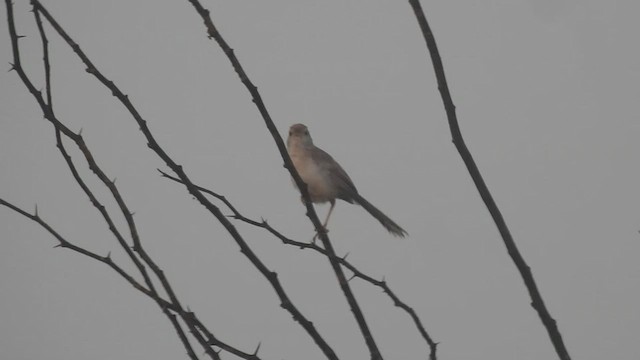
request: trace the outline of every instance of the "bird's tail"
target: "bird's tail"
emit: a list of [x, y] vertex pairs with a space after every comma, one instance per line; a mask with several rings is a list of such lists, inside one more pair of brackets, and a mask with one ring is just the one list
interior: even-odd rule
[[353, 196], [355, 202], [359, 204], [366, 210], [384, 226], [392, 235], [399, 237], [405, 237], [408, 233], [383, 213], [361, 196], [358, 193]]

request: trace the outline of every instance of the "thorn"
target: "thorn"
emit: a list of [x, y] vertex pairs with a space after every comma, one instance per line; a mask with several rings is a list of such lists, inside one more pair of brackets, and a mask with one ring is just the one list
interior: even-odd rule
[[38, 206], [36, 202], [35, 206], [35, 210], [34, 215], [36, 217], [38, 217]]
[[134, 212], [130, 212], [130, 216], [134, 216], [136, 213]]
[[80, 128], [80, 129], [77, 135], [80, 136], [82, 136], [83, 128]]
[[346, 259], [350, 253], [351, 252], [347, 252], [342, 258], [342, 260], [346, 260]]
[[353, 273], [349, 279], [347, 279], [347, 282], [349, 282], [357, 276], [354, 274]]
[[261, 342], [259, 342], [253, 354], [253, 356], [257, 356], [259, 350], [261, 345]]
[[115, 184], [117, 180], [117, 179], [115, 176], [111, 182], [111, 183], [115, 185]]
[[106, 259], [110, 260], [111, 258], [111, 251], [109, 251], [106, 257]]
[[18, 39], [24, 38], [27, 36], [21, 35], [16, 35], [17, 40]]
[[58, 243], [60, 244], [56, 244], [54, 247], [53, 245], [54, 250], [56, 248], [62, 247], [62, 243]]
[[10, 69], [6, 72], [10, 72], [16, 70], [16, 68], [15, 64], [11, 63], [9, 63], [10, 67]]

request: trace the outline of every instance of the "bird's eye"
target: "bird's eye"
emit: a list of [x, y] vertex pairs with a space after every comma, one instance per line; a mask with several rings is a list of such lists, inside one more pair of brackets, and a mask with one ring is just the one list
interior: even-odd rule
[[306, 129], [305, 131], [305, 135], [309, 135], [309, 133]]
[[292, 131], [289, 131], [289, 136], [291, 136], [293, 134]]

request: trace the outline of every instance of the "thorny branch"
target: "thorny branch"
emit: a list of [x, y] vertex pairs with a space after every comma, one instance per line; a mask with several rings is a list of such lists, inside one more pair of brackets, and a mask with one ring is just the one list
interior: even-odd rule
[[[14, 61], [12, 67], [19, 75], [25, 85], [36, 99], [47, 119], [55, 126], [57, 145], [75, 180], [89, 198], [92, 203], [101, 214], [121, 246], [127, 253], [143, 276], [147, 287], [143, 286], [113, 262], [110, 256], [102, 257], [87, 250], [74, 245], [65, 240], [59, 235], [36, 214], [32, 215], [1, 199], [0, 204], [38, 223], [58, 239], [61, 247], [68, 248], [102, 262], [108, 265], [129, 282], [133, 286], [157, 302], [176, 330], [191, 359], [198, 359], [175, 315], [168, 310], [179, 314], [193, 335], [201, 344], [209, 356], [215, 360], [220, 359], [219, 354], [210, 347], [218, 345], [222, 348], [229, 349], [236, 355], [248, 359], [259, 359], [256, 354], [247, 354], [234, 348], [227, 344], [218, 343], [217, 339], [210, 336], [206, 340], [200, 333], [211, 334], [202, 323], [194, 321], [195, 315], [191, 312], [184, 311], [162, 271], [146, 253], [138, 237], [132, 215], [125, 203], [113, 181], [109, 181], [105, 173], [101, 170], [80, 134], [75, 134], [69, 129], [55, 116], [53, 111], [48, 50], [48, 41], [40, 16], [40, 4], [36, 1], [32, 1], [34, 16], [41, 38], [43, 49], [43, 61], [45, 69], [46, 94], [47, 100], [44, 100], [40, 91], [36, 90], [21, 65], [18, 41], [20, 37], [16, 32], [11, 1], [6, 0], [8, 25], [11, 39]], [[134, 242], [134, 249], [160, 280], [163, 288], [170, 297], [170, 301], [162, 299], [155, 289], [153, 283], [147, 274], [145, 267], [134, 253], [113, 222], [107, 210], [97, 199], [80, 176], [71, 158], [66, 151], [62, 141], [62, 135], [71, 139], [81, 151], [94, 174], [108, 187], [126, 219]]]
[[[265, 106], [257, 89], [249, 79], [234, 53], [214, 26], [208, 11], [196, 0], [188, 0], [203, 19], [210, 37], [215, 39], [229, 59], [233, 67], [250, 93], [276, 143], [285, 165], [301, 191], [307, 211], [307, 215], [316, 228], [324, 247], [292, 240], [284, 236], [264, 221], [257, 221], [244, 217], [223, 197], [193, 184], [179, 165], [173, 161], [156, 142], [146, 124], [126, 95], [111, 81], [101, 74], [80, 48], [67, 34], [38, 0], [31, 1], [36, 22], [42, 41], [46, 89], [46, 100], [29, 79], [20, 62], [18, 41], [20, 37], [16, 34], [11, 0], [5, 0], [14, 60], [12, 66], [40, 106], [46, 119], [55, 126], [57, 146], [74, 178], [106, 222], [117, 241], [137, 267], [147, 286], [142, 285], [112, 261], [110, 255], [103, 257], [68, 242], [39, 217], [37, 211], [33, 216], [0, 198], [0, 204], [38, 223], [57, 239], [60, 247], [67, 248], [108, 265], [134, 287], [158, 303], [175, 328], [191, 359], [198, 359], [178, 319], [176, 313], [212, 359], [220, 359], [219, 354], [210, 347], [215, 346], [241, 358], [259, 360], [257, 350], [252, 354], [241, 351], [217, 339], [192, 312], [183, 309], [163, 272], [146, 252], [141, 242], [132, 214], [116, 186], [98, 165], [81, 135], [73, 132], [56, 117], [53, 111], [48, 48], [48, 41], [40, 17], [41, 13], [53, 28], [67, 43], [87, 67], [87, 72], [93, 75], [112, 92], [130, 112], [147, 140], [149, 147], [179, 176], [162, 175], [184, 184], [189, 192], [219, 220], [238, 244], [242, 252], [269, 281], [281, 300], [281, 306], [291, 313], [318, 345], [328, 359], [338, 359], [333, 351], [318, 333], [313, 324], [304, 317], [288, 298], [275, 273], [267, 268], [249, 247], [233, 226], [217, 208], [201, 193], [208, 193], [224, 202], [233, 213], [233, 217], [246, 223], [265, 229], [286, 244], [311, 249], [322, 254], [328, 258], [362, 333], [373, 360], [382, 359], [381, 355], [349, 284], [351, 278], [357, 277], [381, 288], [392, 300], [395, 305], [403, 309], [411, 316], [419, 331], [431, 349], [430, 359], [435, 360], [437, 344], [430, 338], [413, 309], [401, 301], [391, 290], [385, 280], [377, 280], [361, 272], [343, 258], [337, 256], [326, 233], [322, 227], [309, 197], [306, 186], [297, 173], [289, 157], [283, 142]], [[91, 170], [110, 191], [127, 223], [133, 244], [133, 250], [116, 227], [104, 205], [96, 198], [77, 172], [74, 162], [64, 147], [63, 136], [73, 141], [83, 154]], [[147, 272], [147, 265], [158, 279], [169, 300], [163, 299], [156, 290], [153, 282]], [[352, 272], [353, 276], [348, 280], [345, 276], [342, 266]], [[445, 99], [445, 106], [449, 115], [448, 103]], [[410, 0], [413, 5], [419, 2]], [[445, 80], [444, 86], [448, 96]], [[464, 145], [460, 135], [459, 141]]]
[[461, 156], [477, 188], [501, 235], [508, 252], [520, 273], [531, 297], [532, 301], [531, 305], [537, 312], [549, 335], [558, 356], [563, 360], [570, 360], [570, 356], [565, 346], [560, 332], [555, 321], [548, 311], [536, 284], [535, 280], [529, 267], [520, 253], [503, 217], [488, 188], [473, 158], [464, 141], [458, 122], [454, 104], [448, 87], [442, 62], [435, 39], [429, 25], [419, 0], [408, 0], [414, 12], [428, 48], [447, 116], [453, 142]]
[[308, 193], [307, 187], [297, 172], [288, 154], [283, 140], [274, 124], [257, 88], [251, 81], [237, 58], [233, 49], [229, 46], [215, 26], [210, 15], [210, 11], [204, 8], [198, 0], [188, 0], [194, 7], [203, 20], [209, 37], [214, 39], [228, 58], [241, 81], [249, 92], [276, 144], [287, 169], [294, 180], [302, 195], [306, 208], [306, 214], [314, 226], [328, 254], [328, 258], [341, 288], [356, 320], [370, 353], [371, 360], [382, 360], [382, 356], [375, 341], [360, 307], [338, 261], [332, 244], [316, 213]]
[[[58, 242], [57, 247], [70, 249], [75, 252], [93, 259], [105, 264], [111, 268], [136, 289], [148, 296], [153, 298], [154, 294], [144, 286], [138, 282], [111, 259], [110, 255], [105, 256], [101, 256], [97, 254], [76, 245], [68, 241], [57, 232], [42, 219], [37, 212], [31, 214], [12, 204], [5, 200], [0, 198], [0, 205], [4, 206], [21, 215], [37, 223], [53, 236]], [[159, 298], [158, 300], [162, 302], [164, 306], [173, 310], [174, 310], [173, 305], [164, 299]]]
[[[81, 49], [42, 5], [39, 1], [33, 0], [34, 8], [40, 12], [53, 28], [60, 35], [87, 67], [86, 71], [95, 77], [125, 106], [139, 126], [147, 141], [148, 147], [154, 151], [178, 176], [182, 180], [190, 194], [194, 196], [200, 203], [219, 220], [240, 247], [242, 252], [263, 275], [270, 283], [281, 300], [281, 306], [291, 313], [294, 319], [303, 327], [329, 359], [338, 359], [332, 349], [320, 335], [313, 324], [301, 313], [288, 297], [277, 277], [277, 274], [266, 267], [220, 210], [207, 199], [198, 189], [194, 187], [184, 170], [162, 149], [153, 136], [145, 121], [125, 94], [110, 80], [105, 77], [95, 66]], [[143, 250], [138, 249], [139, 244], [136, 240], [138, 233], [132, 232], [134, 239], [134, 248], [143, 258], [147, 262], [146, 255]], [[152, 262], [149, 265], [164, 285], [166, 280], [161, 270], [156, 268]], [[42, 105], [46, 118], [59, 123], [48, 109]], [[167, 283], [169, 296], [174, 299], [173, 293]], [[83, 139], [69, 131], [73, 139]], [[27, 86], [37, 99], [37, 91], [31, 91], [31, 86]], [[126, 216], [128, 222], [133, 219], [130, 214]], [[21, 77], [25, 83], [25, 78]]]
[[[436, 360], [437, 343], [430, 337], [416, 313], [412, 308], [402, 301], [391, 289], [385, 280], [378, 280], [362, 272], [352, 264], [346, 260], [346, 256], [340, 257], [335, 256], [335, 260], [354, 274], [351, 278], [359, 278], [380, 288], [388, 295], [396, 306], [402, 309], [410, 315], [421, 335], [427, 343], [430, 349], [430, 360]], [[196, 185], [199, 190], [216, 198], [224, 203], [232, 213], [231, 217], [256, 227], [262, 228], [266, 230], [284, 243], [290, 245], [303, 249], [310, 249], [326, 256], [331, 256], [326, 250], [319, 246], [314, 242], [309, 243], [293, 240], [285, 236], [273, 227], [265, 220], [258, 221], [247, 217], [240, 213], [237, 209], [226, 197], [206, 188]], [[176, 182], [182, 183], [179, 179], [159, 169], [158, 170], [162, 176]]]
[[[180, 339], [185, 347], [190, 358], [194, 359], [198, 358], [191, 345], [186, 337], [182, 328], [174, 315], [169, 312], [166, 305], [166, 301], [161, 300], [153, 284], [146, 271], [145, 267], [135, 255], [113, 222], [106, 208], [95, 196], [86, 184], [79, 174], [72, 159], [64, 147], [60, 130], [55, 128], [56, 144], [68, 167], [77, 183], [85, 193], [93, 205], [100, 213], [118, 242], [141, 273], [148, 288], [149, 295], [157, 302], [176, 330]], [[45, 73], [45, 85], [47, 101], [46, 102], [51, 112], [53, 113], [51, 82], [51, 72], [48, 47], [48, 39], [41, 20], [40, 13], [34, 9], [33, 12], [42, 43], [43, 51], [43, 61]]]
[[[191, 345], [175, 315], [171, 314], [163, 302], [159, 300], [159, 296], [152, 281], [148, 275], [145, 267], [134, 253], [113, 222], [105, 206], [100, 203], [88, 187], [79, 174], [72, 159], [66, 150], [63, 143], [60, 129], [56, 126], [56, 140], [57, 146], [78, 185], [80, 186], [96, 209], [102, 214], [103, 218], [118, 241], [120, 245], [134, 263], [143, 277], [152, 296], [174, 327], [188, 354], [191, 359], [198, 359]], [[43, 60], [45, 72], [45, 76], [47, 103], [49, 109], [53, 115], [50, 67], [48, 45], [48, 40], [41, 19], [40, 14], [32, 1], [34, 17], [41, 37], [43, 49]], [[90, 155], [87, 159], [94, 171], [107, 187], [110, 185], [104, 182], [105, 175], [102, 177], [97, 174], [103, 172], [95, 161], [94, 157]], [[216, 360], [220, 357], [213, 352], [206, 342], [200, 342], [212, 359]], [[157, 275], [157, 267], [147, 255], [144, 260], [148, 265], [155, 266], [154, 270]], [[173, 298], [172, 303], [178, 312], [182, 311], [181, 307], [177, 299]], [[118, 201], [121, 211], [127, 217], [128, 209], [122, 206], [125, 201]], [[170, 294], [172, 293], [170, 286], [167, 290], [168, 283], [165, 279], [163, 286], [166, 292]], [[140, 242], [136, 250], [140, 253], [146, 254]], [[129, 222], [132, 234], [136, 233], [135, 228], [131, 228], [131, 222]], [[118, 194], [117, 189], [113, 183], [112, 185]], [[86, 152], [91, 153], [87, 147]], [[196, 330], [192, 327], [192, 333]]]
[[[94, 207], [101, 213], [105, 221], [121, 246], [136, 266], [142, 275], [148, 288], [148, 295], [155, 300], [174, 327], [187, 352], [188, 356], [193, 360], [197, 360], [198, 358], [175, 315], [170, 313], [166, 301], [161, 299], [154, 287], [152, 282], [148, 275], [144, 266], [135, 255], [116, 227], [106, 209], [97, 199], [80, 176], [71, 157], [67, 152], [62, 141], [61, 131], [56, 126], [55, 130], [56, 143], [59, 150], [66, 162], [75, 180], [89, 198]], [[45, 75], [46, 103], [53, 114], [53, 109], [51, 83], [51, 70], [49, 58], [48, 43], [48, 39], [41, 20], [40, 13], [34, 9], [32, 11], [36, 22], [42, 43], [43, 61]], [[216, 356], [211, 358], [218, 359]]]

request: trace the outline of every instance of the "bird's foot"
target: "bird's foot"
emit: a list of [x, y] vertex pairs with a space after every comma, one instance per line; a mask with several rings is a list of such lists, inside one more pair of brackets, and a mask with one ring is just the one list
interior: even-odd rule
[[321, 229], [316, 230], [316, 233], [313, 238], [311, 242], [311, 243], [315, 245], [316, 241], [320, 234], [321, 233], [327, 234], [330, 231], [325, 227], [324, 227]]

